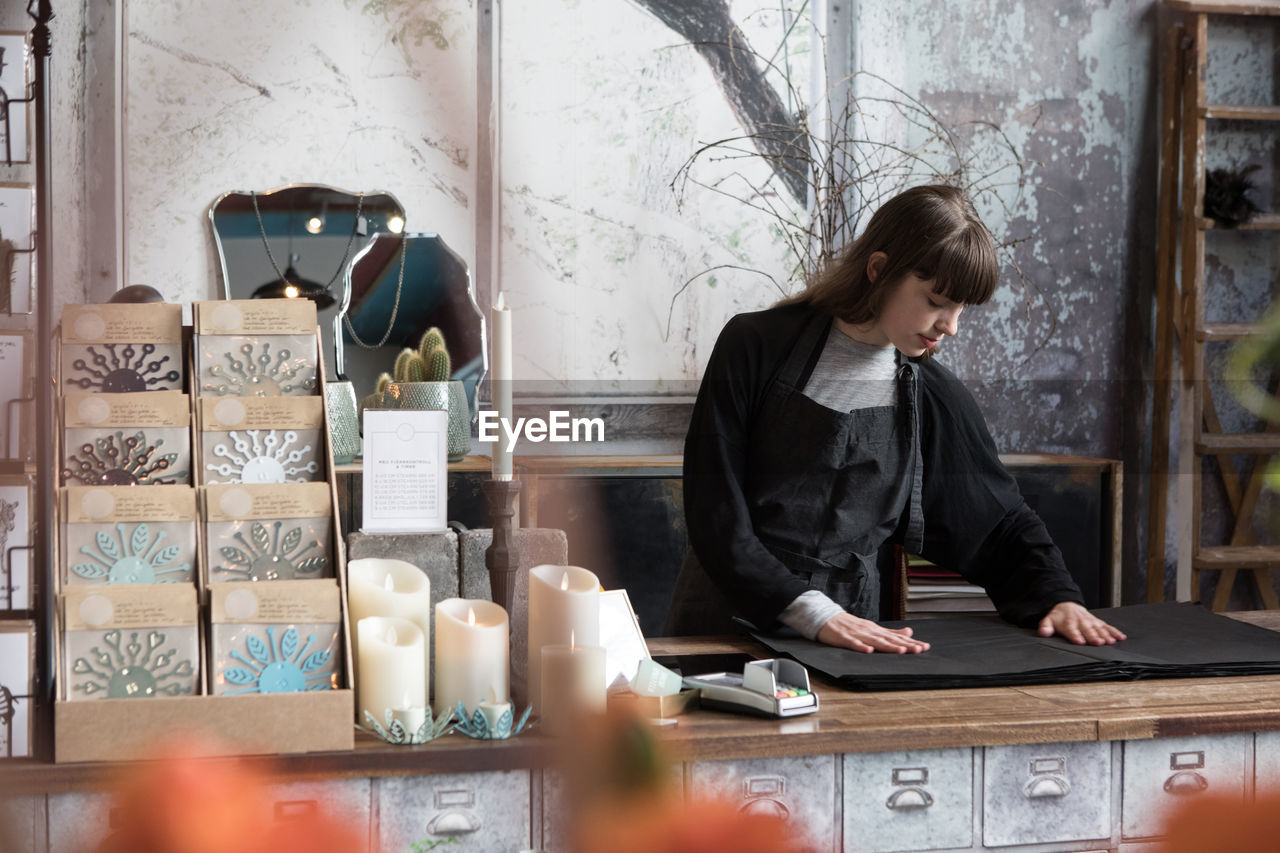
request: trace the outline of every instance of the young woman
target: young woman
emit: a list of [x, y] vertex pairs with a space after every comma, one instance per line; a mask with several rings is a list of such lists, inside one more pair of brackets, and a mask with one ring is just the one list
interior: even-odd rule
[[881, 207], [848, 250], [800, 294], [764, 311], [736, 316], [724, 328], [714, 348], [698, 394], [684, 453], [684, 499], [691, 549], [677, 583], [666, 631], [671, 635], [730, 632], [735, 614], [766, 630], [780, 623], [821, 642], [865, 652], [920, 652], [928, 649], [908, 628], [888, 629], [876, 623], [887, 613], [886, 543], [897, 543], [983, 586], [1005, 620], [1082, 644], [1111, 644], [1125, 636], [1088, 611], [1053, 542], [1002, 466], [977, 404], [954, 376], [929, 358], [942, 339], [955, 335], [963, 307], [987, 302], [997, 284], [998, 268], [993, 239], [962, 192], [946, 185], [910, 188]]

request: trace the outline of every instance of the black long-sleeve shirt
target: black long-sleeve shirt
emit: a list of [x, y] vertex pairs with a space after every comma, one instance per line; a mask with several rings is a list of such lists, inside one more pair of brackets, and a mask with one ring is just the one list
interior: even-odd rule
[[[701, 385], [684, 449], [684, 504], [691, 544], [703, 568], [741, 614], [764, 627], [809, 587], [773, 556], [756, 535], [750, 512], [751, 473], [745, 461], [752, 443], [771, 439], [756, 429], [756, 417], [767, 390], [814, 311], [804, 304], [739, 315], [727, 324], [716, 343]], [[923, 465], [924, 557], [953, 570], [985, 588], [1004, 619], [1029, 628], [1057, 602], [1084, 602], [1040, 518], [1024, 503], [1015, 482], [999, 462], [995, 446], [975, 401], [955, 376], [933, 360], [920, 363], [919, 422]], [[805, 379], [816, 361], [817, 351], [807, 367]]]

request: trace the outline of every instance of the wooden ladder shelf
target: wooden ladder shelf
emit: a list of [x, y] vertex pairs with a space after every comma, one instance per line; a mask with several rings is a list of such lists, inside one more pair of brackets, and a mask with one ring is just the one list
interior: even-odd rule
[[[1180, 359], [1179, 441], [1177, 461], [1178, 549], [1175, 595], [1178, 600], [1198, 600], [1201, 571], [1218, 572], [1212, 600], [1213, 610], [1226, 610], [1235, 579], [1241, 571], [1251, 575], [1265, 607], [1280, 609], [1268, 572], [1280, 566], [1280, 546], [1257, 544], [1252, 524], [1268, 463], [1280, 450], [1280, 426], [1267, 426], [1263, 432], [1243, 434], [1224, 433], [1205, 368], [1205, 344], [1243, 340], [1260, 334], [1260, 327], [1252, 323], [1205, 323], [1205, 238], [1221, 224], [1204, 216], [1205, 170], [1208, 120], [1217, 119], [1280, 123], [1280, 106], [1209, 104], [1206, 98], [1208, 28], [1211, 15], [1280, 17], [1280, 0], [1230, 3], [1225, 0], [1165, 0], [1168, 7], [1182, 14], [1165, 35], [1161, 68], [1161, 158], [1157, 240], [1154, 394], [1147, 565], [1147, 601], [1164, 601], [1166, 523], [1170, 468], [1169, 449], [1171, 431], [1175, 345]], [[1227, 544], [1205, 546], [1201, 536], [1204, 458], [1215, 458], [1232, 520]], [[1280, 213], [1260, 214], [1239, 230], [1280, 230]], [[1243, 475], [1237, 472], [1232, 456], [1250, 456]]]

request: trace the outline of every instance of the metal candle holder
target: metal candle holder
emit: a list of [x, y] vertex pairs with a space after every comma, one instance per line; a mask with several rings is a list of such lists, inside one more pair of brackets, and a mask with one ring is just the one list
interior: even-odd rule
[[500, 605], [509, 613], [513, 612], [516, 574], [519, 560], [519, 554], [514, 541], [513, 519], [515, 512], [515, 503], [520, 490], [520, 481], [515, 479], [507, 480], [489, 479], [482, 484], [489, 503], [493, 536], [491, 544], [485, 552], [485, 564], [489, 572], [492, 600]]

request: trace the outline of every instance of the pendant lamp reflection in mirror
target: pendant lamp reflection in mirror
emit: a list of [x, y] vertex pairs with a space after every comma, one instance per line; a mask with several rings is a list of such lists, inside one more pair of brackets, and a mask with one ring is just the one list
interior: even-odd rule
[[262, 284], [253, 291], [252, 298], [306, 298], [315, 302], [317, 310], [322, 310], [335, 304], [336, 299], [323, 284], [301, 277], [296, 268], [298, 256], [296, 253], [290, 255], [290, 262], [280, 278]]

